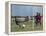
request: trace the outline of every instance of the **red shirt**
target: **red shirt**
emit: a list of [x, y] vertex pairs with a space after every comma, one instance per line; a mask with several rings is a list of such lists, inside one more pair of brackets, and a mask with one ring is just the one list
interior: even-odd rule
[[36, 16], [35, 19], [36, 17], [36, 21], [41, 21], [41, 16]]

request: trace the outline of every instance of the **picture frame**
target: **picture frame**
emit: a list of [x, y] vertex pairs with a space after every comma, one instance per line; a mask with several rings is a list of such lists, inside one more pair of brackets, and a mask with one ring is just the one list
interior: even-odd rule
[[[5, 6], [6, 4], [5, 9], [5, 32], [8, 34], [25, 34], [32, 33], [36, 33], [45, 32], [45, 10], [44, 12], [45, 8], [45, 4], [43, 3], [39, 3], [27, 2], [20, 2], [12, 1], [14, 2], [9, 1], [11, 2], [6, 2]], [[28, 6], [29, 5], [37, 6], [41, 5], [43, 10], [42, 9], [43, 17], [43, 30], [39, 31], [22, 31], [18, 32], [20, 31], [16, 32], [11, 32], [11, 28], [12, 30], [11, 25], [11, 13], [12, 15], [11, 10], [11, 4], [14, 4], [12, 5], [17, 4], [22, 4], [23, 6], [23, 4]]]

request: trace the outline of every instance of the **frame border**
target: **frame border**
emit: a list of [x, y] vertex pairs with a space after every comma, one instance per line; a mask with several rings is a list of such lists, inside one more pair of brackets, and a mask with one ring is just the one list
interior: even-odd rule
[[[45, 32], [45, 3], [39, 3], [27, 2], [23, 2], [13, 1], [9, 1], [7, 5], [9, 7], [5, 9], [7, 9], [7, 13], [6, 11], [7, 14], [6, 15], [8, 16], [7, 20], [8, 18], [7, 22], [8, 20], [7, 24], [8, 23], [7, 25], [8, 29], [7, 33], [10, 34], [25, 34], [36, 33], [40, 33]], [[42, 5], [43, 7], [43, 31], [30, 31], [18, 32], [11, 32], [11, 4], [22, 4], [33, 5]]]

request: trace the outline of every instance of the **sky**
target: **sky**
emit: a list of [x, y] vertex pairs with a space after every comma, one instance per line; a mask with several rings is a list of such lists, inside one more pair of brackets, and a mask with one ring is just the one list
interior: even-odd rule
[[39, 6], [35, 6], [29, 5], [24, 5], [20, 4], [22, 5], [16, 4], [12, 4], [11, 6], [11, 10], [12, 14], [11, 12], [12, 16], [32, 16], [36, 15], [37, 12], [41, 13], [42, 16], [42, 12], [43, 8]]

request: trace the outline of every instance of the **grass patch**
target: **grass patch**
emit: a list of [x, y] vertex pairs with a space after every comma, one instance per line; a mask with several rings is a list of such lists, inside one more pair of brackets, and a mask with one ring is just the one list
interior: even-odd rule
[[[15, 32], [26, 31], [39, 31], [43, 30], [43, 23], [40, 27], [40, 24], [37, 28], [35, 22], [33, 27], [33, 21], [27, 21], [19, 24], [22, 26], [20, 28], [18, 24], [17, 26], [16, 23], [12, 23], [11, 26], [11, 32]], [[23, 23], [24, 24], [27, 26], [24, 28], [22, 28]]]

